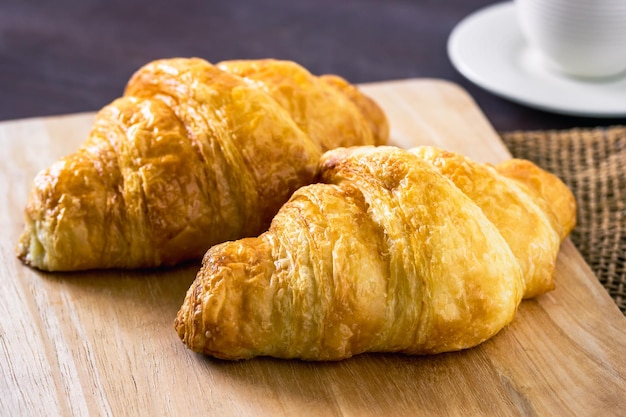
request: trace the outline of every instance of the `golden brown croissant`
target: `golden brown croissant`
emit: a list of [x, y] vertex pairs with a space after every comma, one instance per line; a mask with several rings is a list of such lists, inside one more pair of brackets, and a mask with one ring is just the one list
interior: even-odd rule
[[37, 175], [26, 211], [26, 228], [16, 248], [19, 257], [27, 264], [46, 270], [76, 270], [96, 268], [131, 268], [169, 265], [192, 259], [200, 259], [211, 245], [228, 240], [257, 235], [266, 229], [275, 213], [297, 188], [314, 181], [318, 161], [323, 151], [333, 147], [386, 143], [389, 129], [384, 114], [375, 103], [346, 82], [334, 77], [315, 77], [296, 63], [274, 60], [224, 62], [215, 66], [201, 59], [178, 59], [157, 60], [138, 70], [129, 81], [124, 95], [99, 111], [88, 139], [76, 153], [62, 159]]
[[[268, 231], [255, 238], [247, 238], [214, 246], [205, 254], [203, 265], [187, 294], [174, 325], [183, 342], [192, 350], [224, 359], [244, 359], [259, 355], [310, 360], [338, 360], [366, 351], [420, 354], [443, 352], [473, 347], [494, 335], [511, 321], [523, 296], [539, 294], [552, 288], [552, 270], [560, 241], [574, 225], [573, 196], [557, 178], [525, 161], [508, 162], [502, 170], [470, 161], [464, 157], [432, 148], [418, 148], [408, 151], [386, 146], [342, 148], [326, 152], [321, 161], [321, 183], [300, 188], [278, 212]], [[514, 230], [521, 243], [510, 246]], [[530, 175], [526, 176], [514, 168], [518, 164]], [[543, 194], [530, 189], [541, 183]], [[528, 244], [528, 254], [521, 249]]]
[[[556, 259], [562, 239], [572, 230], [575, 224], [575, 203], [572, 195], [558, 178], [540, 169], [529, 161], [515, 159], [504, 162], [495, 167], [477, 163], [463, 156], [432, 147], [419, 147], [410, 150], [422, 159], [429, 162], [441, 173], [448, 178], [480, 207], [485, 215], [499, 230], [521, 265], [525, 281], [525, 298], [531, 298], [554, 288], [553, 277]], [[535, 192], [535, 184], [546, 191], [543, 195]]]

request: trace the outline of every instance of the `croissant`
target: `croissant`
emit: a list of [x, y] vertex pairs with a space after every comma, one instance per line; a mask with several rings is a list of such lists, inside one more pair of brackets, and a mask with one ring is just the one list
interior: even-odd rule
[[471, 348], [495, 335], [512, 320], [522, 298], [549, 291], [553, 286], [553, 268], [559, 245], [575, 224], [575, 205], [572, 194], [560, 180], [527, 161], [514, 160], [495, 166], [480, 164], [462, 156], [430, 147], [402, 150], [398, 148], [365, 146], [330, 150], [321, 158], [320, 183], [299, 188], [278, 212], [267, 231], [259, 236], [216, 245], [205, 254], [202, 267], [187, 293], [174, 324], [179, 337], [191, 350], [223, 359], [244, 359], [260, 356], [314, 360], [339, 360], [364, 352], [402, 352], [408, 354], [429, 354]]
[[384, 144], [388, 138], [389, 128], [384, 114], [375, 102], [338, 76], [316, 77], [296, 63], [276, 60], [236, 61], [213, 65], [201, 59], [175, 58], [151, 62], [137, 71], [130, 79], [123, 96], [101, 110], [85, 143], [73, 154], [62, 159], [37, 175], [25, 212], [25, 229], [16, 247], [17, 254], [27, 265], [46, 270], [80, 270], [98, 268], [137, 268], [176, 264], [187, 260], [200, 259], [210, 246], [228, 240], [257, 235], [267, 229], [274, 214], [296, 189], [315, 180], [318, 160], [325, 150], [341, 146]]

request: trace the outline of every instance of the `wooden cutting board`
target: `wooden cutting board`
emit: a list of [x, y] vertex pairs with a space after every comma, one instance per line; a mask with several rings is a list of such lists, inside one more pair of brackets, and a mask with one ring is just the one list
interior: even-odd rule
[[[13, 249], [23, 226], [22, 213], [34, 174], [60, 157], [73, 151], [85, 138], [95, 115], [91, 114], [0, 122], [0, 175], [2, 235], [0, 241], [0, 415], [67, 416], [100, 415], [341, 416], [474, 416], [478, 415], [511, 416], [611, 416], [626, 415], [626, 321], [568, 239], [563, 245], [557, 264], [556, 291], [522, 303], [513, 323], [480, 347], [461, 352], [422, 357], [393, 354], [364, 354], [342, 362], [312, 363], [261, 358], [242, 362], [225, 362], [194, 354], [184, 347], [173, 330], [173, 320], [199, 265], [156, 271], [127, 272], [115, 271], [47, 275], [24, 266], [14, 256]], [[426, 79], [379, 83], [362, 86], [365, 91], [379, 101], [391, 120], [393, 143], [405, 147], [420, 144], [433, 144], [463, 153], [481, 161], [497, 162], [510, 155], [472, 99], [460, 87], [443, 81]]]

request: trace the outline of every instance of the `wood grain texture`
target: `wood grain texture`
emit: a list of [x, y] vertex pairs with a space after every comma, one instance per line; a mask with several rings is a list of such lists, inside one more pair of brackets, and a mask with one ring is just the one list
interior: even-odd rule
[[[4, 232], [0, 240], [0, 415], [22, 415], [107, 416], [111, 415], [334, 416], [448, 416], [489, 415], [508, 416], [561, 415], [622, 416], [626, 391], [626, 321], [568, 239], [562, 246], [557, 265], [556, 290], [538, 298], [522, 302], [514, 322], [495, 337], [476, 348], [462, 352], [423, 357], [388, 354], [367, 354], [334, 363], [312, 363], [261, 358], [242, 362], [226, 362], [204, 357], [186, 350], [173, 330], [172, 322], [199, 265], [193, 264], [160, 271], [98, 271], [68, 274], [45, 274], [25, 267], [15, 258], [13, 248], [23, 226], [22, 213], [34, 174], [61, 156], [73, 151], [85, 138], [95, 115], [86, 114], [0, 123], [0, 219]], [[433, 144], [464, 153], [478, 160], [495, 162], [509, 157], [508, 152], [474, 102], [458, 85], [426, 79], [370, 84], [362, 88], [377, 99], [390, 118], [394, 142], [401, 146]]]

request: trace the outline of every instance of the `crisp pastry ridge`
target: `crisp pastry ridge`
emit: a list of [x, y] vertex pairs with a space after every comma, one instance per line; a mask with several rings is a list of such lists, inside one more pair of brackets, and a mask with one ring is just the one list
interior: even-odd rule
[[[521, 299], [552, 290], [558, 245], [575, 224], [575, 206], [572, 194], [559, 179], [526, 161], [514, 160], [495, 166], [476, 163], [463, 156], [432, 147], [406, 149], [364, 146], [329, 150], [321, 158], [320, 183], [299, 188], [275, 216], [268, 231], [259, 236], [216, 245], [206, 253], [201, 270], [188, 291], [174, 324], [179, 337], [190, 350], [224, 359], [246, 359], [258, 356], [312, 360], [339, 360], [364, 352], [401, 352], [409, 354], [430, 354], [470, 348], [487, 340], [512, 321]], [[524, 243], [510, 246], [510, 230], [515, 230]], [[533, 247], [528, 254], [519, 249], [525, 244]]]
[[210, 246], [228, 240], [257, 235], [266, 229], [275, 213], [296, 189], [314, 181], [319, 158], [325, 150], [341, 146], [383, 144], [388, 140], [389, 131], [385, 115], [375, 103], [340, 77], [317, 77], [296, 63], [272, 59], [224, 62], [214, 65], [200, 58], [173, 58], [154, 61], [142, 67], [131, 77], [122, 96], [103, 108], [97, 115], [89, 136], [76, 152], [58, 161], [37, 175], [25, 212], [25, 228], [16, 248], [17, 256], [27, 264], [43, 270], [79, 270], [99, 268], [139, 268], [171, 265], [201, 257]]

